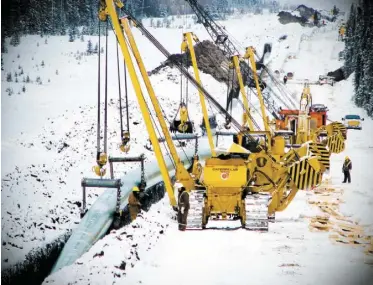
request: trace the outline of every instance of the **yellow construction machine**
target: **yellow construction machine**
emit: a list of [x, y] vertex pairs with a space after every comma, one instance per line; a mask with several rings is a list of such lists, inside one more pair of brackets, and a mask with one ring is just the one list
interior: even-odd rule
[[330, 157], [331, 153], [339, 153], [343, 151], [345, 147], [346, 128], [340, 122], [333, 122], [327, 125], [326, 126], [327, 112], [326, 107], [312, 104], [312, 96], [309, 84], [305, 82], [300, 101], [300, 108], [297, 110], [280, 110], [281, 119], [275, 121], [276, 129], [275, 133], [284, 135], [287, 140], [287, 145], [296, 147], [307, 142], [314, 154], [320, 156], [322, 162], [328, 171], [330, 168]]
[[[261, 109], [264, 120], [266, 131], [250, 131], [253, 127], [253, 120], [251, 116], [249, 106], [241, 77], [238, 56], [233, 56], [232, 61], [232, 66], [236, 71], [244, 104], [244, 112], [242, 128], [237, 136], [238, 144], [234, 143], [226, 152], [206, 160], [201, 175], [196, 177], [196, 190], [190, 191], [191, 208], [189, 212], [187, 223], [187, 228], [205, 228], [210, 218], [220, 219], [237, 218], [241, 220], [242, 226], [248, 229], [259, 229], [264, 230], [268, 229], [268, 219], [274, 215], [275, 211], [284, 210], [294, 197], [298, 189], [306, 189], [320, 183], [324, 169], [318, 158], [313, 156], [305, 146], [292, 156], [285, 154], [285, 145], [282, 137], [277, 137], [272, 140], [269, 126], [267, 122], [263, 99], [261, 97]], [[198, 38], [193, 33], [184, 33], [183, 51], [190, 54], [196, 80], [200, 85], [199, 73], [192, 40], [198, 42]], [[252, 135], [260, 135], [264, 138], [255, 153], [249, 151], [242, 146], [244, 141], [255, 145]], [[207, 133], [211, 147], [212, 141], [211, 132], [207, 125]], [[207, 116], [207, 110], [202, 103], [202, 110], [205, 120]], [[259, 85], [258, 79], [255, 84]], [[201, 102], [205, 101], [201, 97]]]
[[[123, 8], [123, 4], [118, 0], [101, 0], [100, 17], [101, 21], [108, 21], [109, 14], [114, 30], [125, 60], [145, 124], [150, 137], [170, 201], [172, 206], [176, 206], [175, 196], [170, 178], [152, 120], [157, 119], [165, 139], [166, 145], [176, 168], [175, 179], [188, 190], [191, 207], [188, 216], [188, 228], [205, 228], [210, 217], [215, 217], [223, 219], [232, 218], [237, 218], [241, 220], [242, 226], [248, 229], [268, 229], [268, 217], [276, 211], [284, 210], [294, 197], [298, 189], [304, 189], [314, 186], [319, 183], [317, 178], [321, 175], [322, 167], [317, 158], [305, 149], [304, 155], [299, 159], [295, 159], [296, 154], [287, 157], [294, 162], [287, 161], [286, 165], [277, 160], [285, 157], [284, 151], [285, 147], [283, 139], [275, 139], [276, 146], [274, 147], [268, 131], [256, 132], [264, 136], [263, 144], [258, 146], [257, 153], [251, 153], [240, 145], [233, 143], [230, 149], [225, 153], [217, 155], [213, 144], [205, 101], [206, 97], [215, 107], [226, 115], [224, 108], [206, 91], [200, 83], [196, 61], [192, 43], [192, 34], [185, 34], [184, 38], [191, 54], [196, 80], [179, 63], [175, 62], [175, 66], [198, 88], [202, 110], [209, 140], [212, 156], [204, 161], [198, 161], [198, 154], [193, 158], [193, 166], [188, 172], [182, 163], [177, 153], [160, 106], [155, 94], [130, 28], [129, 17], [118, 18], [116, 8]], [[144, 97], [131, 57], [131, 50], [140, 71], [157, 118], [152, 118]], [[166, 55], [168, 55], [164, 48], [129, 12], [125, 11], [136, 27]], [[245, 140], [255, 143], [255, 138], [231, 117], [233, 125], [238, 128]]]

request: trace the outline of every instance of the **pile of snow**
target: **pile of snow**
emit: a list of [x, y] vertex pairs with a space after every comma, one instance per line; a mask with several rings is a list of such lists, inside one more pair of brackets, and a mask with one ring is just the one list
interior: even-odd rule
[[328, 13], [328, 11], [322, 10], [315, 10], [314, 8], [308, 7], [304, 5], [299, 5], [296, 9], [290, 12], [286, 11], [280, 11], [278, 14], [279, 19], [278, 19], [281, 24], [298, 23], [303, 26], [312, 26], [314, 25], [312, 16], [313, 17], [316, 13], [319, 20], [324, 20], [332, 22], [336, 21], [336, 17], [330, 17]]
[[107, 280], [114, 280], [119, 282], [131, 272], [136, 264], [154, 247], [163, 239], [165, 235], [171, 230], [175, 231], [176, 223], [176, 214], [169, 206], [168, 198], [166, 197], [160, 202], [152, 206], [148, 212], [142, 212], [133, 223], [117, 231], [113, 230], [106, 236], [95, 244], [91, 249], [72, 265], [65, 267], [45, 280], [46, 284], [64, 284], [77, 282], [81, 284], [95, 283], [100, 284], [106, 284]]

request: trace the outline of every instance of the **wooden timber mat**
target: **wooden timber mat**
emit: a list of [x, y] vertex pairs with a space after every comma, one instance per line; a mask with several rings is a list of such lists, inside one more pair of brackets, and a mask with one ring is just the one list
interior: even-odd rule
[[329, 232], [331, 233], [329, 237], [333, 243], [351, 245], [349, 246], [363, 247], [366, 254], [373, 256], [373, 236], [367, 235], [364, 230], [364, 226], [359, 225], [358, 221], [355, 221], [340, 212], [339, 207], [343, 200], [342, 201], [343, 190], [337, 187], [332, 185], [330, 179], [325, 179], [318, 187], [313, 190], [313, 194], [311, 198], [309, 198], [308, 203], [316, 206], [320, 209], [322, 213], [312, 217], [308, 217], [310, 220], [309, 230], [313, 232]]

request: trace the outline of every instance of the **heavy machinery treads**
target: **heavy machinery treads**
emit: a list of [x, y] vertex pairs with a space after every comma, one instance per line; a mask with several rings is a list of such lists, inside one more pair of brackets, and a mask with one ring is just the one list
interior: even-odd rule
[[204, 204], [204, 195], [205, 191], [203, 190], [191, 190], [189, 194], [189, 199], [190, 207], [187, 218], [187, 224], [186, 229], [202, 229], [203, 206]]
[[247, 230], [268, 231], [268, 221], [269, 223], [268, 214], [268, 210], [269, 200], [271, 199], [271, 195], [268, 193], [257, 193], [253, 194], [246, 195], [245, 201], [246, 219], [245, 227]]

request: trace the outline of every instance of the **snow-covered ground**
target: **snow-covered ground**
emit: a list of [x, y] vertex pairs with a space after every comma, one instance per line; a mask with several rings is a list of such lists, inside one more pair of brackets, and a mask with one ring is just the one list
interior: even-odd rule
[[[77, 280], [81, 284], [107, 284], [115, 282], [130, 284], [200, 284], [240, 284], [249, 280], [251, 284], [267, 284], [276, 282], [282, 284], [370, 284], [373, 277], [372, 258], [365, 255], [363, 248], [339, 244], [333, 244], [329, 238], [329, 233], [309, 231], [309, 217], [319, 213], [319, 208], [306, 202], [316, 197], [314, 193], [301, 191], [287, 210], [276, 215], [276, 222], [270, 225], [270, 233], [254, 233], [239, 229], [239, 224], [219, 222], [209, 222], [210, 230], [179, 232], [175, 223], [167, 207], [167, 198], [156, 205], [133, 225], [112, 233], [104, 238], [74, 264], [47, 278], [44, 284], [66, 284]], [[331, 178], [333, 186], [344, 190], [341, 212], [347, 217], [365, 226], [366, 234], [373, 234], [373, 217], [372, 213], [373, 197], [369, 163], [373, 157], [373, 151], [370, 133], [373, 129], [373, 121], [367, 117], [364, 111], [355, 107], [351, 100], [353, 92], [351, 78], [333, 86], [311, 86], [314, 103], [325, 103], [330, 107], [329, 118], [338, 121], [345, 113], [356, 113], [365, 117], [363, 131], [349, 131], [345, 152], [338, 155], [332, 155]], [[296, 79], [317, 79], [318, 75], [334, 69], [340, 65], [335, 55], [344, 47], [336, 39], [336, 30], [316, 34], [310, 39], [301, 43], [297, 58], [286, 62], [285, 68], [294, 71]], [[353, 160], [352, 184], [341, 184], [342, 177], [341, 168], [342, 162], [346, 154]], [[289, 84], [289, 88], [300, 93], [302, 85]], [[121, 237], [125, 235], [129, 237], [125, 240]], [[154, 224], [153, 218], [159, 223]]]
[[[95, 162], [96, 145], [97, 55], [84, 55], [87, 48], [87, 42], [90, 38], [94, 47], [99, 38], [85, 36], [84, 43], [78, 39], [72, 43], [68, 42], [68, 37], [50, 37], [28, 36], [22, 37], [20, 46], [14, 47], [7, 45], [9, 52], [4, 55], [4, 70], [2, 74], [2, 236], [2, 263], [3, 269], [24, 260], [25, 255], [33, 249], [52, 241], [67, 231], [76, 227], [79, 222], [79, 207], [81, 199], [80, 181], [82, 177], [94, 177], [91, 169]], [[273, 57], [281, 56], [282, 51], [281, 46], [289, 45], [289, 49], [298, 45], [304, 29], [295, 24], [280, 26], [275, 15], [242, 15], [231, 20], [223, 22], [226, 28], [243, 47], [249, 42], [257, 47], [259, 54], [265, 42], [274, 42]], [[109, 112], [108, 145], [109, 155], [121, 155], [118, 146], [120, 141], [115, 39], [112, 33], [109, 38], [109, 59], [108, 84]], [[176, 70], [167, 69], [151, 78], [157, 95], [170, 120], [174, 118], [180, 94], [179, 74]], [[131, 143], [130, 155], [137, 155], [144, 152], [149, 159], [153, 154], [144, 148], [148, 136], [138, 135], [146, 133], [131, 84], [129, 84]], [[171, 53], [179, 53], [182, 33], [186, 31], [186, 24], [181, 30], [176, 23], [169, 28], [148, 28]], [[148, 71], [157, 67], [165, 58], [138, 30], [134, 29], [134, 33]], [[226, 96], [226, 86], [216, 82], [210, 75], [201, 74], [202, 82], [208, 90], [224, 103]], [[194, 88], [190, 88], [190, 116], [195, 119], [195, 125], [199, 125], [201, 116], [198, 96]], [[191, 29], [201, 40], [210, 38], [202, 25], [192, 25]], [[90, 189], [88, 196], [88, 204], [93, 203], [102, 190], [98, 189]], [[117, 165], [117, 172], [120, 176], [134, 164], [125, 167]], [[286, 33], [289, 39], [277, 44], [277, 38]], [[6, 74], [12, 72], [12, 82], [6, 82]], [[102, 99], [104, 92], [104, 84], [101, 84]], [[8, 88], [12, 88], [13, 94], [9, 95]], [[182, 23], [184, 18], [174, 20]], [[37, 83], [37, 77], [40, 77], [41, 84]], [[191, 19], [185, 22], [193, 23]], [[101, 59], [104, 64], [104, 54]]]
[[[2, 74], [2, 266], [9, 266], [20, 260], [32, 249], [52, 240], [69, 229], [73, 229], [79, 221], [77, 201], [81, 200], [80, 181], [83, 176], [92, 176], [91, 167], [95, 162], [97, 80], [97, 61], [95, 56], [83, 56], [76, 60], [76, 51], [85, 52], [87, 42], [68, 43], [68, 38], [49, 37], [47, 45], [41, 37], [25, 37], [20, 46], [10, 49], [4, 59], [5, 69]], [[308, 219], [301, 217], [316, 214], [319, 209], [307, 203], [308, 193], [301, 192], [285, 212], [276, 215], [276, 223], [270, 225], [270, 232], [265, 234], [248, 232], [244, 230], [213, 230], [179, 233], [166, 199], [155, 205], [132, 225], [112, 233], [101, 240], [74, 264], [48, 277], [44, 283], [67, 284], [72, 281], [81, 284], [111, 284], [115, 281], [128, 284], [164, 284], [179, 283], [236, 284], [248, 279], [254, 284], [266, 284], [270, 282], [309, 284], [357, 284], [370, 270], [361, 249], [340, 245], [332, 245], [327, 234], [310, 232], [308, 228]], [[345, 189], [343, 210], [345, 214], [361, 219], [361, 223], [373, 225], [372, 216], [373, 192], [368, 164], [373, 155], [369, 133], [373, 128], [373, 122], [366, 117], [362, 132], [349, 131], [346, 152], [332, 157], [332, 179], [335, 184], [340, 184], [342, 175], [340, 168], [344, 155], [349, 155], [353, 161], [352, 184], [341, 186]], [[302, 34], [310, 32], [297, 24], [279, 25], [275, 15], [243, 15], [242, 18], [223, 22], [227, 30], [244, 46], [250, 44], [258, 47], [258, 53], [266, 41], [274, 42], [272, 69], [280, 69], [286, 54], [299, 44]], [[319, 75], [338, 67], [337, 54], [342, 47], [336, 41], [336, 30], [317, 35], [301, 44], [297, 59], [285, 63], [286, 70], [292, 70], [297, 78], [317, 79]], [[347, 112], [366, 114], [351, 103], [352, 83], [350, 79], [333, 86], [311, 86], [315, 102], [329, 105], [331, 119], [338, 120]], [[109, 155], [118, 154], [119, 132], [116, 74], [116, 61], [114, 39], [111, 35], [109, 46], [112, 55], [109, 60]], [[179, 73], [175, 70], [167, 69], [151, 78], [157, 95], [171, 120], [176, 112], [179, 96]], [[144, 152], [149, 158], [152, 154], [143, 147], [146, 141], [145, 129], [130, 83], [129, 94], [130, 98], [132, 147], [129, 156]], [[138, 31], [133, 30], [148, 71], [154, 68], [165, 59]], [[149, 30], [173, 53], [179, 52], [182, 29], [157, 28]], [[7, 83], [4, 78], [8, 71], [16, 72], [19, 64], [34, 82], [38, 75], [44, 84]], [[216, 82], [211, 76], [202, 74], [202, 80], [206, 89], [224, 102], [227, 88]], [[201, 117], [197, 95], [194, 89], [191, 93], [190, 113], [197, 126]], [[201, 40], [209, 38], [204, 28], [199, 25], [190, 27]], [[89, 203], [93, 202], [102, 190], [92, 190]], [[15, 93], [9, 97], [5, 91], [10, 85]], [[289, 37], [281, 43], [276, 40], [285, 33]], [[290, 88], [299, 92], [302, 87], [288, 84]], [[17, 94], [24, 84], [27, 92]], [[118, 166], [121, 176], [127, 168]], [[39, 66], [44, 59], [45, 67]]]

